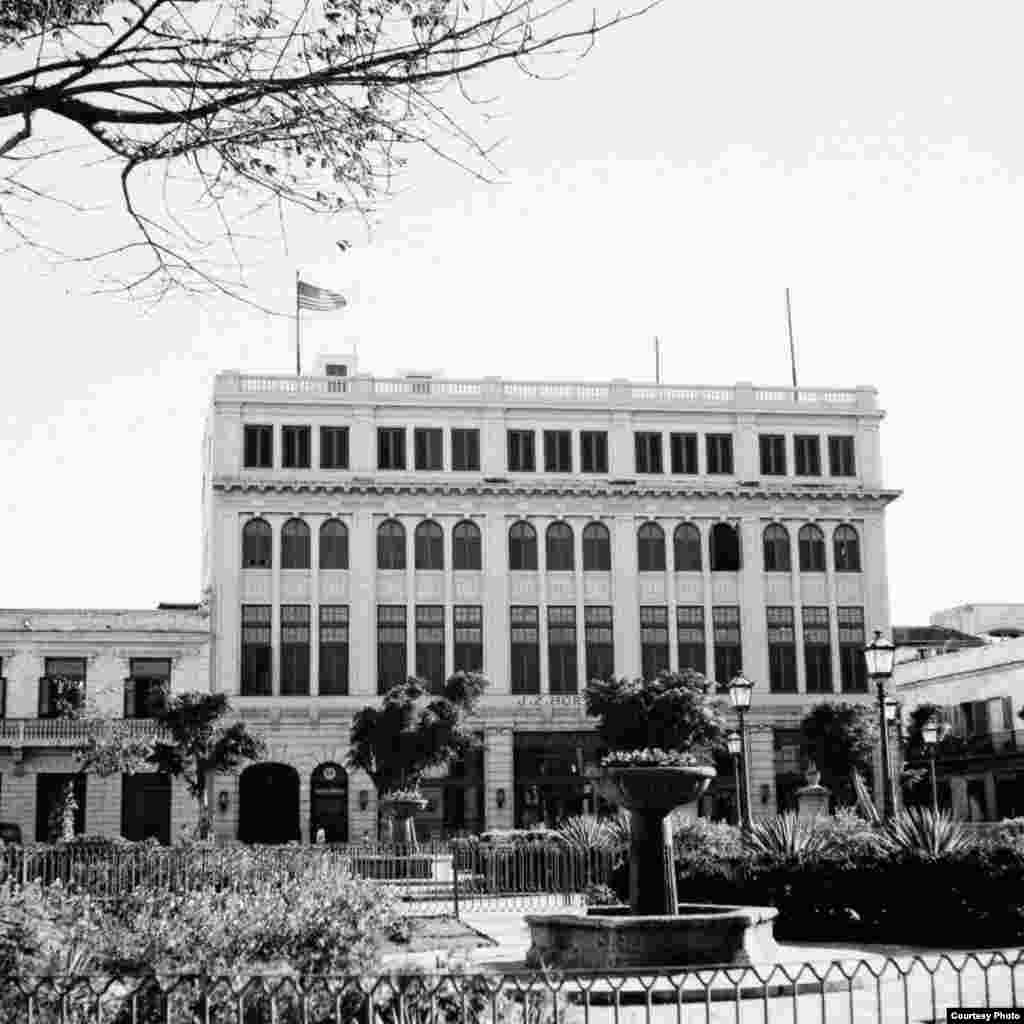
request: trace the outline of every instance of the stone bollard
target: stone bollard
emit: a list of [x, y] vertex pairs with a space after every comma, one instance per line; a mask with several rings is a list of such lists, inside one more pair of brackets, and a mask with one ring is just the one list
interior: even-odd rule
[[803, 821], [813, 821], [816, 817], [828, 817], [830, 792], [827, 788], [820, 785], [820, 774], [812, 761], [805, 775], [807, 785], [797, 790], [796, 795], [798, 803], [798, 818]]

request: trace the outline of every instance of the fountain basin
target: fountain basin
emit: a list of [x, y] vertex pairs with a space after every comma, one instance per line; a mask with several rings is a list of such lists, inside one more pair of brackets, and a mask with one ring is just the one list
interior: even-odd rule
[[778, 954], [773, 932], [777, 908], [700, 904], [679, 904], [679, 915], [633, 915], [628, 907], [590, 908], [586, 914], [527, 915], [525, 919], [530, 928], [532, 943], [525, 960], [530, 967], [549, 966], [564, 969], [592, 969], [630, 967], [659, 967], [722, 964], [774, 963]]

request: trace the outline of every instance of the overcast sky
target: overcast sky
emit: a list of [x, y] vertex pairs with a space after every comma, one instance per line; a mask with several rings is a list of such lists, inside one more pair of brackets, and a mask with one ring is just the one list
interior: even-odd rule
[[[670, 1], [649, 15], [608, 34], [566, 81], [540, 82], [501, 72], [481, 81], [481, 92], [500, 95], [484, 138], [500, 139], [501, 181], [487, 185], [426, 155], [413, 156], [395, 199], [381, 208], [370, 231], [358, 218], [304, 225], [250, 273], [261, 301], [284, 309], [293, 303], [294, 272], [351, 296], [350, 309], [307, 325], [308, 349], [357, 337], [364, 368], [382, 376], [401, 369], [437, 369], [458, 377], [653, 379], [652, 336], [663, 341], [663, 379], [672, 384], [788, 383], [784, 287], [792, 287], [800, 382], [807, 386], [876, 385], [887, 416], [881, 429], [886, 485], [905, 491], [888, 516], [889, 574], [894, 622], [925, 622], [932, 611], [963, 602], [1024, 600], [1024, 548], [1015, 535], [1022, 488], [1012, 464], [1020, 427], [1022, 203], [1024, 64], [1019, 60], [1020, 4], [729, 2]], [[2, 255], [4, 313], [0, 352], [0, 414], [6, 421], [0, 516], [0, 607], [149, 607], [161, 600], [199, 599], [201, 430], [214, 372], [228, 368], [289, 373], [294, 365], [292, 326], [221, 299], [174, 299], [151, 310], [108, 296], [90, 296], [85, 274], [14, 250]]]

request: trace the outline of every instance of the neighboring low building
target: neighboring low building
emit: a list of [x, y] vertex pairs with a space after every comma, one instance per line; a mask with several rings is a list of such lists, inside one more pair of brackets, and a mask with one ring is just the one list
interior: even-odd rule
[[[58, 715], [59, 688], [75, 682], [90, 711], [130, 719], [141, 734], [152, 732], [152, 711], [164, 693], [210, 690], [210, 640], [208, 611], [200, 605], [162, 605], [156, 610], [86, 610], [0, 609], [0, 819], [20, 825], [24, 841], [47, 840], [52, 809], [75, 766], [73, 750], [86, 736], [86, 723]], [[152, 772], [106, 778], [90, 777], [78, 780], [76, 831], [141, 839], [154, 836], [167, 843], [181, 827], [195, 822], [195, 808], [184, 787]]]
[[983, 604], [966, 604], [934, 613], [931, 617], [932, 625], [955, 629], [969, 634], [1002, 637], [1024, 636], [1024, 604], [1016, 603], [985, 603]]
[[983, 638], [948, 627], [930, 625], [928, 626], [894, 626], [892, 632], [892, 641], [896, 648], [896, 664], [918, 660], [950, 653], [967, 648], [983, 647], [987, 643]]

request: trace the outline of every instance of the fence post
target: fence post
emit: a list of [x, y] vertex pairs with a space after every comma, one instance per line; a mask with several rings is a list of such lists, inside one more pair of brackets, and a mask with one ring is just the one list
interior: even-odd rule
[[454, 844], [452, 847], [452, 874], [453, 896], [453, 913], [456, 920], [459, 920], [460, 915], [459, 896], [459, 867], [458, 863], [459, 857], [459, 850]]

